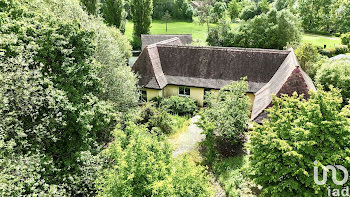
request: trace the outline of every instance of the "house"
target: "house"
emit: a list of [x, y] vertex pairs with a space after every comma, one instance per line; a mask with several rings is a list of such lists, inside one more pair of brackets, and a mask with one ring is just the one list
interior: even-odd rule
[[172, 38], [145, 47], [133, 67], [133, 71], [137, 73], [140, 77], [139, 84], [142, 88], [143, 95], [149, 100], [156, 96], [167, 97], [175, 95], [186, 96], [190, 97], [196, 100], [200, 106], [203, 106], [205, 92], [218, 90], [233, 81], [237, 81], [246, 76], [249, 87], [247, 94], [251, 100], [252, 108], [251, 119], [255, 121], [259, 122], [266, 117], [265, 109], [271, 105], [272, 99], [272, 95], [291, 94], [295, 91], [308, 97], [308, 90], [316, 88], [309, 76], [302, 70], [292, 49], [288, 50], [255, 49], [239, 48], [209, 47], [183, 46], [179, 38]]
[[146, 34], [142, 34], [141, 37], [142, 46], [141, 47], [142, 51], [146, 46], [153, 44], [166, 40], [173, 38], [178, 37], [183, 45], [187, 45], [192, 43], [192, 34], [151, 34], [153, 35]]

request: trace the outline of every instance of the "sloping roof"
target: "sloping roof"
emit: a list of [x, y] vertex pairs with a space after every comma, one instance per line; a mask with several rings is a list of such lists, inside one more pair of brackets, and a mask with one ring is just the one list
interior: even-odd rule
[[141, 37], [142, 45], [141, 49], [143, 50], [146, 46], [160, 42], [166, 40], [177, 37], [181, 40], [181, 43], [186, 45], [192, 43], [192, 35], [190, 34], [154, 34], [150, 35], [146, 34], [142, 34]]
[[215, 89], [219, 89], [233, 81], [238, 81], [243, 77], [247, 77], [249, 88], [249, 92], [255, 93], [255, 99], [253, 105], [251, 118], [257, 122], [266, 117], [265, 109], [271, 105], [272, 101], [272, 95], [291, 94], [295, 91], [308, 97], [308, 90], [315, 88], [311, 79], [300, 67], [295, 55], [293, 49], [287, 50], [256, 49], [246, 48], [203, 47], [187, 46], [182, 46], [179, 38], [174, 38], [169, 40], [147, 46], [141, 54], [138, 60], [134, 64], [133, 71], [142, 76], [139, 82], [140, 87], [155, 89], [162, 89], [167, 85], [178, 85], [194, 87], [199, 87]]
[[315, 90], [315, 87], [311, 79], [301, 68], [298, 62], [293, 50], [289, 50], [291, 51], [288, 56], [278, 70], [267, 84], [258, 91], [255, 95], [251, 117], [251, 119], [257, 122], [261, 122], [261, 120], [267, 117], [267, 116], [264, 110], [272, 105], [272, 95], [279, 96], [282, 94], [286, 94], [290, 95], [294, 92], [298, 92], [300, 94], [304, 94], [305, 97], [308, 98], [308, 90]]

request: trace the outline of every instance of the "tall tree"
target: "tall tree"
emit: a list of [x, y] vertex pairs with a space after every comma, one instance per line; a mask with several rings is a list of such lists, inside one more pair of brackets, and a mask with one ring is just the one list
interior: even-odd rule
[[108, 25], [113, 25], [120, 29], [121, 32], [125, 32], [125, 28], [126, 18], [127, 14], [125, 10], [125, 1], [123, 0], [106, 0], [102, 2], [102, 4], [101, 8], [103, 16]]
[[83, 6], [88, 13], [94, 15], [96, 14], [97, 10], [97, 0], [80, 0], [83, 5]]
[[150, 32], [150, 26], [152, 22], [153, 4], [152, 6], [153, 1], [151, 0], [132, 0], [130, 1], [131, 5], [131, 10], [132, 20], [134, 24], [134, 28], [133, 37], [134, 44], [137, 43], [137, 47], [140, 47], [140, 38], [141, 34], [149, 34]]
[[210, 21], [213, 16], [212, 17], [211, 12], [213, 5], [214, 1], [212, 0], [203, 0], [198, 9], [199, 9], [199, 15], [200, 23], [202, 24], [206, 23], [208, 32], [209, 32], [209, 25]]
[[332, 0], [300, 0], [298, 3], [298, 8], [300, 16], [302, 20], [302, 25], [305, 30], [314, 31], [321, 31], [328, 32], [330, 27], [331, 23], [330, 13], [332, 5]]
[[228, 5], [228, 9], [229, 15], [231, 19], [231, 21], [235, 20], [239, 15], [241, 8], [240, 4], [236, 1], [238, 0], [232, 0]]

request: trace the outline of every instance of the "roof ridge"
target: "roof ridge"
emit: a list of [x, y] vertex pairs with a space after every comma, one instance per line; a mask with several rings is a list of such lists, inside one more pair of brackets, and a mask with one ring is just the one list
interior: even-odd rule
[[[250, 48], [232, 47], [226, 47], [208, 46], [200, 46], [182, 45], [166, 45], [160, 42], [157, 43], [157, 46], [173, 48], [180, 48], [199, 49], [206, 49], [208, 50], [213, 49], [217, 50], [234, 51], [243, 51], [260, 52], [264, 52], [279, 53], [288, 54], [292, 51], [288, 50], [282, 50], [270, 49], [254, 48]], [[177, 38], [176, 36], [175, 38]]]
[[167, 45], [167, 43], [168, 43], [179, 40], [179, 41], [181, 40], [177, 37], [172, 37], [174, 38], [170, 38], [156, 43], [146, 46], [146, 48], [153, 48], [159, 46], [157, 45], [172, 46], [176, 46], [174, 45]]

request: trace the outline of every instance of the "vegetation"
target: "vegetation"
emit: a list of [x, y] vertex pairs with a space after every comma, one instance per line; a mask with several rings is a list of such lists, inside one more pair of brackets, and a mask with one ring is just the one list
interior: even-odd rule
[[349, 60], [345, 60], [339, 59], [341, 60], [330, 61], [332, 62], [328, 61], [324, 62], [317, 72], [316, 76], [315, 78], [317, 83], [319, 83], [323, 85], [327, 91], [331, 90], [331, 87], [335, 87], [341, 89], [341, 94], [343, 99], [343, 103], [348, 103], [350, 98], [350, 62]]
[[133, 46], [136, 50], [137, 49], [141, 48], [141, 34], [149, 34], [150, 32], [150, 28], [152, 20], [152, 15], [153, 11], [152, 0], [130, 0], [130, 7], [132, 19], [134, 25], [133, 32]]
[[232, 0], [228, 5], [228, 12], [231, 19], [231, 21], [233, 21], [238, 17], [241, 10], [241, 6], [240, 5], [237, 1], [238, 0]]
[[152, 14], [153, 19], [162, 19], [162, 18], [166, 13], [167, 12], [174, 17], [174, 19], [184, 20], [188, 21], [192, 21], [192, 17], [194, 11], [191, 5], [185, 0], [154, 0], [153, 3], [153, 16]]
[[171, 16], [168, 11], [166, 11], [162, 18], [162, 19], [166, 24], [166, 33], [168, 29], [168, 23], [171, 19]]
[[171, 97], [165, 99], [161, 102], [161, 106], [168, 110], [170, 113], [180, 115], [192, 115], [196, 112], [198, 107], [197, 106], [196, 101], [190, 98], [186, 97], [175, 96], [171, 96]]
[[105, 152], [110, 162], [109, 167], [102, 172], [98, 182], [99, 192], [101, 196], [204, 196], [211, 196], [213, 193], [206, 171], [203, 167], [197, 165], [185, 158], [172, 158], [169, 144], [160, 138], [149, 134], [144, 127], [140, 127], [133, 125], [129, 125], [124, 131], [116, 130], [114, 134], [116, 139]]
[[341, 36], [341, 41], [343, 45], [347, 45], [350, 49], [350, 31], [349, 33], [343, 34]]
[[123, 0], [105, 0], [100, 4], [102, 4], [101, 7], [102, 14], [107, 24], [112, 25], [113, 25], [118, 28], [121, 32], [125, 32], [125, 30], [126, 18], [127, 14], [125, 10], [125, 1]]
[[204, 116], [208, 119], [209, 122], [213, 123], [217, 131], [218, 135], [228, 140], [234, 144], [241, 142], [244, 137], [244, 133], [248, 128], [250, 108], [250, 103], [249, 99], [246, 95], [248, 88], [248, 83], [244, 80], [238, 82], [233, 82], [229, 85], [226, 86], [217, 92], [210, 92], [206, 97], [206, 101], [208, 105], [204, 112]]
[[80, 0], [82, 4], [84, 9], [90, 14], [92, 15], [96, 15], [97, 13], [97, 5], [98, 1], [96, 0]]
[[340, 188], [329, 179], [325, 185], [319, 185], [315, 184], [313, 179], [314, 161], [318, 161], [317, 167], [333, 164], [343, 165], [347, 168], [350, 166], [346, 158], [350, 155], [345, 147], [349, 147], [349, 130], [350, 122], [349, 117], [350, 113], [349, 106], [342, 108], [342, 98], [339, 90], [331, 88], [331, 92], [326, 92], [319, 86], [317, 92], [310, 92], [310, 97], [308, 101], [304, 100], [302, 96], [294, 95], [290, 97], [286, 96], [279, 98], [274, 98], [273, 106], [267, 110], [269, 115], [269, 119], [264, 121], [262, 125], [254, 125], [254, 131], [250, 133], [250, 142], [248, 147], [251, 153], [250, 162], [252, 177], [256, 183], [262, 186], [262, 196], [287, 196], [292, 193], [297, 196], [327, 196], [327, 186], [334, 188]]
[[317, 71], [314, 66], [315, 63], [321, 59], [321, 55], [320, 55], [318, 50], [317, 47], [316, 47], [309, 43], [305, 43], [307, 44], [303, 44], [296, 49], [295, 52], [296, 55], [300, 64], [300, 65], [304, 71], [308, 73], [310, 77], [314, 77]]

